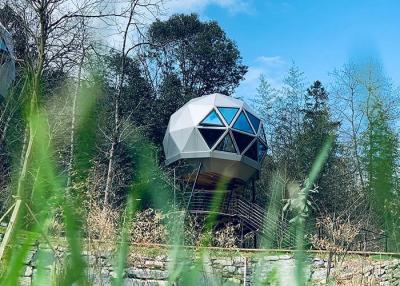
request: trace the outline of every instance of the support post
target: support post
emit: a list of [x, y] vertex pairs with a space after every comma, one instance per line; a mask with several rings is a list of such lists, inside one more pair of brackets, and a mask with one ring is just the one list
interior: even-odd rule
[[385, 235], [385, 252], [389, 251], [388, 250], [388, 238], [386, 234]]
[[173, 193], [173, 209], [175, 212], [176, 208], [176, 168], [174, 168], [174, 177], [173, 190], [174, 188]]
[[241, 231], [241, 246], [243, 249], [244, 245], [244, 234], [243, 223], [243, 219], [240, 219]]
[[194, 183], [193, 184], [192, 188], [188, 202], [186, 210], [188, 211], [189, 209], [190, 204], [191, 200], [195, 187], [196, 186], [200, 171], [202, 166], [202, 162], [200, 162], [197, 172]]
[[256, 193], [255, 182], [254, 177], [251, 182], [252, 182], [252, 187], [251, 185], [252, 193], [252, 198], [251, 202], [254, 203], [255, 203], [256, 199]]
[[[251, 181], [251, 193], [252, 191], [251, 200], [252, 204], [255, 204], [256, 200], [256, 194], [255, 181], [254, 176]], [[254, 244], [254, 248], [257, 248], [257, 231], [254, 231], [254, 238], [253, 236]]]
[[14, 203], [6, 212], [0, 219], [0, 225], [1, 223], [4, 219], [13, 209], [16, 203]]

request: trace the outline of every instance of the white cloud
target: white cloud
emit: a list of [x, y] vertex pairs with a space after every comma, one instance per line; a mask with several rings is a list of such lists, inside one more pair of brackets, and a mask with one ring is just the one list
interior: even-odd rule
[[282, 87], [283, 83], [283, 79], [287, 71], [288, 67], [288, 63], [283, 59], [279, 56], [260, 56], [254, 60], [253, 65], [250, 65], [248, 72], [245, 76], [245, 79], [236, 90], [235, 96], [245, 99], [251, 102], [255, 95], [256, 95], [256, 91], [259, 84], [259, 79], [262, 73], [266, 79], [271, 85], [273, 87], [278, 88]]
[[195, 12], [200, 13], [204, 11], [207, 7], [212, 5], [227, 9], [230, 13], [235, 14], [241, 12], [249, 13], [251, 5], [251, 1], [239, 0], [169, 0], [165, 5], [166, 10], [169, 15], [176, 13], [186, 13]]
[[286, 63], [285, 62], [280, 56], [270, 56], [272, 57], [265, 56], [261, 56], [257, 58], [257, 61], [269, 66], [280, 66]]

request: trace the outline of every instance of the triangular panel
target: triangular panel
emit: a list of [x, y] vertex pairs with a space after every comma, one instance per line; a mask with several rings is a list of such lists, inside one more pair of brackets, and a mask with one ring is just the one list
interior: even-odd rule
[[212, 129], [204, 128], [200, 128], [198, 129], [209, 147], [211, 149], [225, 131], [225, 129]]
[[247, 110], [246, 112], [251, 123], [254, 128], [255, 131], [257, 132], [259, 128], [260, 124], [260, 122], [261, 122], [259, 118], [258, 118], [249, 112]]
[[200, 124], [200, 125], [205, 126], [224, 126], [223, 122], [222, 121], [218, 115], [215, 110], [212, 110], [203, 120]]
[[227, 152], [236, 153], [236, 150], [231, 137], [229, 133], [221, 140], [221, 141], [218, 145], [215, 150], [223, 151]]
[[246, 151], [244, 155], [248, 157], [253, 160], [258, 161], [258, 150], [257, 141], [253, 143], [250, 148]]
[[191, 152], [208, 151], [209, 149], [206, 143], [203, 139], [198, 130], [199, 129], [194, 128], [189, 138], [188, 139], [186, 144], [184, 148], [183, 147], [183, 152]]
[[235, 129], [249, 133], [254, 134], [253, 130], [250, 125], [250, 124], [245, 115], [242, 111], [236, 120], [236, 121], [233, 126]]
[[192, 121], [194, 125], [198, 125], [213, 109], [213, 105], [208, 104], [208, 105], [203, 104], [199, 104], [195, 103], [196, 104], [190, 104], [184, 107], [189, 110], [189, 111]]
[[232, 132], [233, 136], [236, 143], [239, 149], [239, 151], [241, 154], [254, 139], [254, 137], [241, 133], [233, 131]]
[[166, 152], [169, 156], [170, 157], [177, 155], [181, 152], [180, 151], [174, 140], [170, 137], [167, 140], [166, 144], [166, 148], [167, 148]]
[[193, 127], [194, 124], [192, 120], [190, 110], [186, 107], [184, 107], [174, 114], [171, 118], [170, 127], [170, 131], [172, 132], [177, 131], [179, 130]]
[[224, 107], [218, 107], [218, 109], [221, 113], [227, 123], [230, 124], [237, 113], [239, 109], [240, 108]]
[[189, 127], [189, 128], [182, 129], [177, 131], [170, 131], [170, 139], [168, 140], [174, 140], [175, 143], [181, 152], [183, 149], [187, 143], [188, 140], [191, 135], [192, 131], [193, 131], [193, 127]]
[[261, 162], [262, 161], [267, 151], [267, 147], [263, 142], [259, 140], [258, 143], [258, 158]]

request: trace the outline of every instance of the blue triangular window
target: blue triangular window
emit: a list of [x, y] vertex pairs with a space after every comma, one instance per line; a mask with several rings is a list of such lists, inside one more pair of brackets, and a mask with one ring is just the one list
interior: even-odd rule
[[246, 111], [246, 112], [251, 123], [254, 128], [255, 131], [257, 132], [259, 128], [260, 124], [260, 119], [255, 116], [252, 114]]
[[260, 141], [258, 141], [258, 158], [261, 162], [264, 157], [267, 151], [267, 146], [263, 143]]
[[200, 124], [200, 125], [205, 126], [224, 126], [224, 125], [220, 118], [216, 112], [215, 110], [212, 110], [203, 120]]
[[222, 107], [218, 107], [218, 109], [221, 113], [227, 123], [230, 124], [237, 113], [239, 109], [238, 108]]
[[7, 47], [3, 39], [0, 39], [0, 50], [7, 51], [8, 51]]
[[258, 153], [257, 142], [254, 142], [251, 146], [245, 153], [244, 155], [255, 161], [258, 161]]
[[233, 126], [235, 129], [249, 133], [254, 134], [254, 132], [251, 126], [244, 113], [242, 112], [241, 112]]
[[228, 133], [218, 145], [217, 144], [216, 150], [223, 151], [227, 152], [236, 153], [236, 150], [233, 143], [232, 139], [229, 133]]
[[200, 128], [198, 129], [201, 134], [206, 142], [209, 148], [211, 149], [219, 139], [225, 131], [224, 129], [212, 129], [204, 128]]
[[247, 147], [253, 141], [255, 137], [238, 132], [234, 131], [232, 131], [233, 136], [239, 149], [239, 153], [242, 153]]

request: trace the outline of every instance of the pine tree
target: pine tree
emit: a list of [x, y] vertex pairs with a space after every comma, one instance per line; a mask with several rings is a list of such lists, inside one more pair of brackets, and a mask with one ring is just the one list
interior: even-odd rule
[[396, 224], [396, 214], [398, 211], [398, 206], [393, 203], [396, 198], [396, 177], [398, 158], [398, 143], [396, 135], [393, 131], [389, 123], [389, 115], [384, 110], [382, 100], [378, 97], [374, 97], [370, 110], [368, 114], [368, 127], [364, 134], [364, 160], [368, 177], [368, 192], [370, 207], [375, 214], [379, 224], [392, 235]]
[[[305, 98], [305, 107], [302, 111], [304, 118], [302, 126], [302, 130], [296, 140], [296, 164], [293, 164], [292, 175], [299, 180], [306, 178], [311, 170], [313, 164], [327, 140], [331, 136], [335, 136], [339, 123], [332, 121], [328, 104], [328, 94], [320, 81], [315, 81], [311, 87], [307, 91]], [[318, 206], [328, 212], [337, 210], [341, 203], [340, 200], [344, 196], [338, 192], [342, 191], [337, 184], [340, 180], [337, 176], [338, 174], [337, 170], [339, 162], [337, 156], [337, 145], [336, 140], [333, 144], [331, 152], [326, 163], [320, 172], [319, 177], [315, 184], [319, 187], [319, 192], [315, 196]]]

